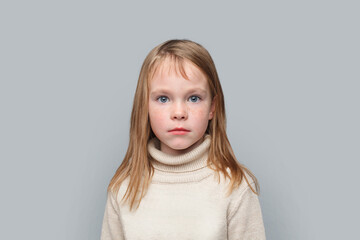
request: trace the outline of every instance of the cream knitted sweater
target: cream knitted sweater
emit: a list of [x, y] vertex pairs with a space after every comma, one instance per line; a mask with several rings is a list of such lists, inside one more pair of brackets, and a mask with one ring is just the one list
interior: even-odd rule
[[265, 239], [265, 233], [259, 201], [257, 196], [251, 190], [245, 181], [226, 198], [226, 192], [229, 181], [221, 176], [220, 185], [216, 180], [214, 171], [207, 167], [207, 160], [210, 143], [210, 136], [206, 135], [203, 142], [190, 152], [179, 156], [168, 155], [159, 150], [159, 143], [156, 138], [149, 141], [148, 148], [149, 153], [156, 160], [152, 160], [155, 171], [152, 181], [147, 193], [141, 202], [137, 210], [130, 212], [127, 206], [119, 203], [126, 190], [126, 183], [121, 185], [117, 202], [113, 193], [108, 193], [102, 227], [101, 240], [183, 240], [187, 239], [200, 240], [250, 240]]

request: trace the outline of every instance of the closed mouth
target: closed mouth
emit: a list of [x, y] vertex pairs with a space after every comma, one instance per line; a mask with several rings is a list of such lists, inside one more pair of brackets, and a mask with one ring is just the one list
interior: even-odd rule
[[171, 130], [168, 132], [178, 131], [189, 132], [189, 130], [182, 128], [176, 128]]

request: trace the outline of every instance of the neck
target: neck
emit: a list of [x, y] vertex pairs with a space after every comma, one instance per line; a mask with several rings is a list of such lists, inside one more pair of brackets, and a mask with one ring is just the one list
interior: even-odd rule
[[149, 141], [148, 148], [149, 153], [152, 158], [151, 162], [155, 169], [165, 172], [189, 172], [198, 170], [207, 166], [208, 151], [210, 146], [211, 138], [209, 135], [205, 135], [202, 139], [196, 146], [192, 146], [191, 150], [181, 154], [176, 155], [172, 155], [164, 152], [160, 150], [160, 141], [156, 138], [154, 138]]
[[204, 136], [199, 139], [199, 140], [189, 147], [185, 149], [181, 149], [179, 150], [173, 149], [169, 147], [165, 144], [161, 142], [160, 143], [160, 151], [169, 155], [175, 156], [184, 155], [184, 154], [189, 152], [196, 148], [203, 142], [205, 135]]

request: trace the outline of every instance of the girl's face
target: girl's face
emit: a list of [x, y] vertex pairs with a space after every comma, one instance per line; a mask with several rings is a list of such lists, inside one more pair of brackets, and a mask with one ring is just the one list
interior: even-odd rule
[[213, 118], [214, 107], [214, 101], [212, 101], [210, 91], [206, 77], [198, 68], [189, 61], [185, 59], [184, 69], [189, 80], [182, 77], [180, 72], [177, 74], [170, 59], [166, 59], [156, 71], [154, 76], [149, 82], [149, 117], [152, 130], [161, 143], [160, 146], [162, 152], [174, 155], [182, 154], [190, 151], [201, 143], [203, 137], [208, 125], [209, 120]]

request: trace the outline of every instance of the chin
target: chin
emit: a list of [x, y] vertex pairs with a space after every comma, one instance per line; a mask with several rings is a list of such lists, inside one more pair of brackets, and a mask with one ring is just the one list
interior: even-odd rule
[[192, 146], [192, 144], [188, 145], [190, 144], [177, 144], [171, 145], [172, 144], [168, 145], [169, 147], [175, 150], [184, 150]]
[[183, 150], [188, 148], [192, 146], [195, 142], [190, 141], [187, 139], [174, 139], [173, 141], [169, 141], [167, 145], [171, 148], [177, 150]]

